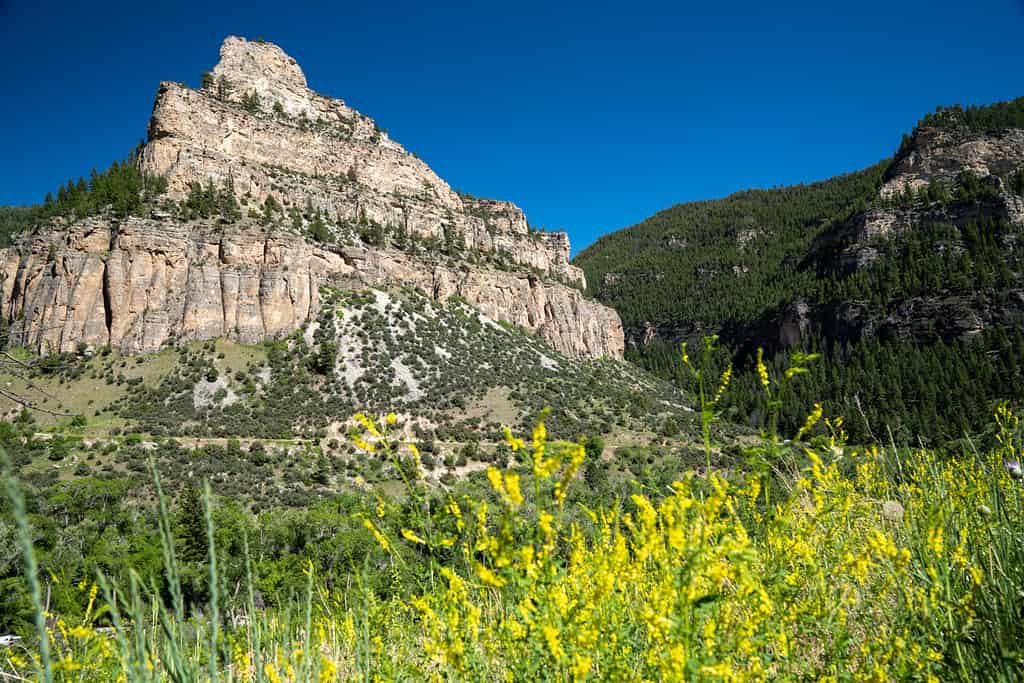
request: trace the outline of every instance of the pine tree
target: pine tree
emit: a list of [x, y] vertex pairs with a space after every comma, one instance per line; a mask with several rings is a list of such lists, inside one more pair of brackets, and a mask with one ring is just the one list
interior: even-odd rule
[[233, 86], [227, 78], [221, 75], [217, 80], [216, 87], [216, 97], [222, 101], [227, 101], [233, 91]]
[[192, 486], [184, 486], [181, 497], [179, 516], [179, 531], [181, 543], [181, 559], [186, 562], [205, 562], [209, 551], [204, 506], [201, 493], [198, 487]]

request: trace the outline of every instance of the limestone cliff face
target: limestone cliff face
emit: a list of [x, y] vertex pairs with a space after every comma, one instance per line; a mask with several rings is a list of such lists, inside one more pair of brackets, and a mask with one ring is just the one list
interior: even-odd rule
[[[310, 91], [300, 67], [277, 46], [228, 37], [221, 48], [221, 60], [212, 72], [216, 85], [199, 92], [172, 82], [161, 83], [149, 127], [149, 141], [142, 156], [145, 171], [167, 177], [172, 197], [185, 197], [191, 184], [213, 182], [219, 186], [230, 179], [238, 193], [261, 203], [270, 195], [286, 207], [319, 209], [337, 221], [369, 221], [426, 238], [438, 239], [455, 234], [467, 250], [501, 254], [513, 262], [548, 272], [563, 280], [583, 285], [583, 272], [568, 263], [567, 239], [564, 235], [541, 238], [529, 234], [524, 213], [512, 203], [489, 200], [464, 200], [423, 162], [394, 141], [370, 119], [338, 100]], [[245, 107], [243, 101], [255, 95], [258, 105]]]
[[[245, 210], [259, 207], [270, 196], [286, 208], [320, 211], [331, 225], [372, 224], [422, 238], [426, 246], [409, 254], [384, 245], [314, 243], [289, 226], [245, 218], [232, 224], [216, 220], [182, 222], [162, 212], [119, 220], [97, 217], [43, 227], [0, 253], [0, 316], [9, 327], [12, 342], [46, 352], [109, 344], [128, 353], [153, 351], [172, 342], [227, 336], [249, 343], [287, 334], [317, 316], [320, 286], [333, 283], [363, 286], [411, 285], [442, 301], [457, 293], [490, 317], [521, 325], [569, 356], [623, 356], [623, 332], [616, 312], [582, 296], [583, 272], [568, 263], [569, 243], [566, 234], [531, 232], [522, 211], [512, 203], [459, 196], [423, 162], [394, 142], [369, 119], [337, 100], [311, 92], [297, 63], [275, 46], [231, 37], [223, 43], [220, 63], [213, 69], [214, 86], [199, 92], [168, 81], [160, 85], [141, 162], [144, 171], [167, 178], [170, 199], [184, 199], [193, 183], [232, 184]], [[443, 258], [428, 247], [433, 241], [460, 244], [463, 252]]]
[[1024, 130], [1011, 128], [980, 132], [954, 128], [922, 127], [915, 130], [909, 142], [897, 157], [879, 194], [884, 198], [900, 193], [907, 187], [917, 189], [939, 179], [952, 184], [962, 171], [968, 171], [979, 177], [1004, 176], [1016, 170], [1024, 156]]
[[442, 261], [418, 259], [392, 249], [315, 245], [292, 231], [272, 232], [252, 222], [229, 226], [210, 221], [185, 223], [133, 217], [117, 223], [96, 218], [54, 228], [23, 239], [16, 247], [0, 252], [0, 316], [10, 324], [11, 342], [47, 352], [74, 351], [80, 344], [97, 347], [109, 344], [127, 353], [152, 352], [169, 343], [226, 336], [248, 343], [288, 334], [318, 314], [320, 285], [332, 284], [349, 287], [409, 285], [441, 301], [457, 293], [494, 320], [506, 320], [532, 331], [554, 348], [570, 356], [623, 356], [623, 336], [618, 316], [612, 310], [585, 298], [578, 290], [528, 274], [452, 265]]

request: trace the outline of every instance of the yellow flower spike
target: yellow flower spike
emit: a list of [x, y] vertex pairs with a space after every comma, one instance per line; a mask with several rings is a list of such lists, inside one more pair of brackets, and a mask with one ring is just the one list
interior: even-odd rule
[[545, 643], [552, 656], [555, 660], [560, 661], [565, 657], [565, 652], [561, 644], [558, 629], [550, 625], [546, 624], [541, 626], [541, 630], [544, 638]]
[[401, 531], [402, 536], [407, 540], [414, 543], [422, 545], [426, 545], [426, 541], [422, 538], [417, 535], [411, 530], [407, 528], [403, 528]]
[[806, 368], [795, 366], [787, 369], [784, 374], [785, 378], [788, 380], [795, 376], [799, 374], [804, 374], [808, 372]]
[[394, 425], [397, 421], [397, 417], [394, 412], [390, 412], [386, 417], [386, 424], [390, 425]]
[[542, 414], [541, 418], [537, 423], [533, 430], [532, 437], [532, 442], [535, 474], [538, 474], [538, 469], [543, 465], [546, 446], [546, 428], [543, 420], [545, 416]]
[[540, 452], [536, 451], [534, 453], [535, 458], [533, 467], [534, 475], [541, 479], [548, 479], [557, 471], [560, 466], [560, 460], [557, 455], [546, 459], [543, 458], [543, 446]]
[[981, 586], [983, 582], [984, 574], [980, 569], [974, 566], [970, 566], [968, 569], [973, 583], [977, 586]]
[[391, 547], [389, 542], [382, 532], [380, 532], [374, 524], [367, 518], [363, 518], [363, 525], [372, 535], [385, 552], [390, 552]]
[[83, 620], [83, 623], [89, 623], [92, 612], [98, 592], [98, 585], [94, 582], [90, 588], [87, 606]]
[[319, 683], [330, 683], [336, 680], [337, 674], [337, 666], [334, 660], [322, 655], [321, 660], [321, 668], [319, 678]]
[[356, 446], [361, 450], [371, 453], [375, 452], [376, 448], [374, 444], [366, 441], [358, 436], [352, 436], [351, 439]]
[[454, 499], [450, 499], [446, 507], [447, 510], [451, 516], [455, 518], [456, 522], [456, 526], [459, 531], [463, 531], [465, 527], [461, 510], [458, 504]]
[[585, 680], [591, 669], [592, 663], [592, 659], [589, 657], [580, 653], [573, 654], [573, 662], [570, 668], [570, 673], [574, 681], [581, 681]]
[[728, 365], [721, 375], [719, 386], [713, 399], [712, 404], [717, 404], [721, 399], [728, 387], [730, 383], [733, 371], [732, 363], [729, 363]]
[[942, 555], [944, 546], [943, 539], [943, 528], [940, 526], [936, 526], [929, 529], [928, 534], [927, 546], [935, 555]]
[[379, 438], [381, 435], [374, 421], [363, 413], [358, 413], [353, 416], [353, 419], [359, 423], [372, 435]]
[[491, 466], [486, 469], [486, 475], [494, 491], [504, 498], [507, 494], [500, 472], [495, 467]]
[[684, 365], [689, 366], [690, 364], [690, 358], [688, 354], [687, 342], [681, 342], [681, 358]]
[[823, 411], [822, 407], [820, 403], [816, 403], [812, 411], [807, 417], [803, 426], [799, 430], [794, 440], [798, 440], [811, 431], [817, 422], [821, 419]]
[[524, 502], [524, 498], [520, 488], [520, 478], [518, 474], [509, 472], [505, 476], [505, 486], [510, 503], [515, 507], [521, 506]]
[[758, 347], [756, 364], [758, 376], [764, 389], [768, 390], [770, 385], [768, 371], [763, 359], [763, 349]]
[[555, 517], [551, 514], [546, 512], [541, 512], [538, 519], [538, 525], [539, 527], [546, 537], [550, 538], [553, 534], [553, 528], [552, 523]]
[[506, 579], [498, 575], [490, 569], [481, 563], [477, 563], [476, 570], [477, 575], [484, 584], [490, 587], [497, 588], [501, 588], [508, 583]]
[[525, 445], [522, 439], [514, 437], [509, 426], [502, 426], [502, 431], [506, 442], [509, 446], [513, 453], [517, 452], [525, 447]]
[[483, 502], [478, 505], [476, 512], [477, 524], [478, 531], [482, 536], [486, 537], [488, 533], [487, 525], [486, 523], [488, 508], [486, 502]]

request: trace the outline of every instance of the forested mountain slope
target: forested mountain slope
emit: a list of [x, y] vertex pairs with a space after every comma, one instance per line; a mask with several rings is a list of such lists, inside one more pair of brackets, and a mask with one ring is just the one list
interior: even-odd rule
[[[679, 204], [637, 225], [604, 237], [576, 257], [598, 299], [617, 308], [627, 330], [627, 354], [647, 368], [686, 381], [677, 357], [677, 342], [707, 333], [720, 333], [728, 349], [721, 355], [747, 365], [754, 349], [764, 347], [780, 368], [792, 350], [822, 351], [824, 357], [800, 385], [801, 399], [824, 400], [827, 410], [844, 414], [858, 439], [891, 427], [897, 435], [915, 433], [931, 439], [956, 438], [984, 422], [993, 399], [1021, 397], [1020, 366], [1024, 362], [1022, 264], [1024, 221], [1024, 98], [985, 107], [943, 108], [925, 117], [903, 140], [894, 158], [858, 172], [807, 185], [736, 193], [725, 199]], [[734, 392], [731, 409], [735, 418], [754, 421], [761, 410], [752, 378], [745, 377]], [[927, 378], [944, 377], [942, 393]]]

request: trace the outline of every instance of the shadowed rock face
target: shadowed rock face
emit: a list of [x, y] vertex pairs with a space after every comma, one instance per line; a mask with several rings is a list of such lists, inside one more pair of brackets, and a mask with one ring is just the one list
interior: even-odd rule
[[[510, 202], [461, 197], [425, 164], [393, 141], [371, 120], [337, 100], [309, 91], [301, 68], [277, 46], [230, 37], [223, 44], [213, 78], [230, 86], [198, 91], [165, 81], [158, 92], [140, 165], [145, 172], [167, 177], [170, 198], [184, 199], [192, 183], [233, 183], [236, 193], [260, 205], [269, 195], [286, 208], [318, 209], [339, 223], [366, 220], [426, 239], [455, 239], [470, 262], [474, 254], [499, 256], [523, 273], [442, 259], [429, 253], [413, 256], [394, 249], [314, 244], [287, 227], [270, 230], [249, 218], [230, 225], [214, 220], [184, 222], [156, 216], [115, 220], [104, 216], [50, 225], [22, 237], [14, 247], [0, 251], [0, 315], [10, 328], [12, 342], [46, 352], [109, 344], [128, 353], [153, 351], [172, 342], [226, 336], [249, 343], [290, 333], [317, 315], [321, 285], [362, 286], [403, 285], [418, 287], [441, 301], [459, 294], [495, 320], [506, 320], [532, 331], [566, 356], [622, 357], [623, 332], [616, 312], [582, 296], [583, 272], [568, 263], [569, 243], [565, 233], [531, 234], [522, 211]], [[255, 112], [240, 105], [255, 93], [260, 104]]]

